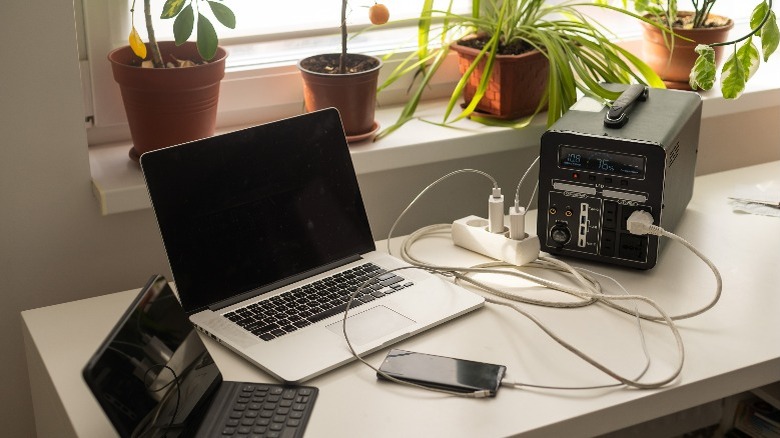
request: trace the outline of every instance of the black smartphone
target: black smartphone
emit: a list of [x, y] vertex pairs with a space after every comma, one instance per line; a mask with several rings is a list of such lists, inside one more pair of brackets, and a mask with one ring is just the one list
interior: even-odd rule
[[[378, 370], [397, 379], [431, 387], [466, 393], [482, 390], [486, 390], [494, 397], [506, 372], [506, 366], [414, 352], [392, 348]], [[377, 373], [378, 378], [387, 380], [381, 373]]]

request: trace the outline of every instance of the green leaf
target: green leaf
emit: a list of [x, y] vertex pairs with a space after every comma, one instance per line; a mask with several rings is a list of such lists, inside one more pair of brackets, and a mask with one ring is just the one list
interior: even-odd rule
[[[750, 22], [750, 29], [757, 29], [762, 22], [768, 10], [768, 6], [764, 0], [763, 2], [757, 5], [754, 9], [751, 15]], [[760, 32], [758, 34], [760, 37]]]
[[382, 131], [375, 137], [375, 141], [393, 132], [412, 119], [415, 112], [421, 100], [424, 91], [438, 69], [447, 58], [449, 51], [449, 46], [443, 46], [436, 52], [436, 56], [431, 65], [424, 75], [419, 85], [413, 94], [408, 100], [401, 113], [398, 120], [392, 125]]
[[198, 12], [197, 48], [200, 55], [204, 60], [209, 61], [215, 56], [218, 43], [218, 38], [215, 30], [208, 18]]
[[179, 14], [182, 10], [185, 4], [185, 0], [166, 0], [160, 18], [165, 19], [169, 19], [174, 17]]
[[739, 58], [736, 49], [735, 52], [728, 58], [723, 67], [721, 77], [721, 89], [723, 97], [727, 99], [735, 99], [739, 97], [744, 90], [747, 77], [742, 61]]
[[207, 1], [216, 19], [224, 26], [230, 29], [235, 29], [236, 23], [236, 19], [235, 15], [231, 9], [225, 5], [221, 3], [213, 1]]
[[698, 53], [698, 57], [690, 74], [689, 84], [693, 90], [700, 89], [708, 90], [713, 87], [716, 76], [716, 72], [715, 53], [713, 48], [707, 45], [699, 44], [694, 50]]
[[760, 63], [760, 58], [759, 51], [753, 43], [751, 36], [737, 51], [737, 57], [741, 63], [746, 75], [746, 81], [753, 75], [758, 68]]
[[194, 25], [194, 13], [191, 5], [188, 5], [176, 18], [173, 25], [174, 36], [176, 45], [180, 45], [188, 40], [192, 33]]
[[774, 11], [772, 11], [761, 32], [761, 38], [763, 57], [764, 61], [766, 62], [770, 56], [774, 53], [777, 48], [780, 41], [780, 32]]

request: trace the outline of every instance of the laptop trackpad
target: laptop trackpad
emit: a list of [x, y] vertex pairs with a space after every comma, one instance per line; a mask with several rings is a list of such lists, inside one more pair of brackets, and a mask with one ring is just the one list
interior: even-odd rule
[[[384, 306], [378, 306], [371, 309], [352, 315], [347, 318], [347, 332], [350, 342], [354, 345], [362, 345], [385, 336], [415, 323], [416, 322]], [[326, 327], [331, 331], [343, 338], [343, 320], [340, 320], [331, 324]]]

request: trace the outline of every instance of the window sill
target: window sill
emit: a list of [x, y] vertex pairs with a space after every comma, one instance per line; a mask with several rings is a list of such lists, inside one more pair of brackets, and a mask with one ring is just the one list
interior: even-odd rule
[[[456, 123], [450, 128], [441, 127], [419, 120], [412, 120], [389, 136], [377, 142], [356, 143], [350, 147], [357, 175], [402, 168], [441, 161], [538, 146], [538, 140], [544, 130], [544, 117], [540, 116], [527, 128], [520, 130], [489, 127], [467, 120]], [[113, 214], [150, 208], [150, 204], [140, 168], [128, 158], [129, 142], [92, 146], [88, 149], [94, 191], [103, 215]], [[773, 107], [780, 105], [780, 63], [775, 61], [763, 65], [748, 85], [748, 89], [738, 100], [726, 101], [717, 90], [703, 93], [703, 118], [715, 117]], [[446, 101], [438, 100], [423, 103], [416, 114], [422, 119], [437, 122], [441, 120]], [[400, 106], [377, 109], [376, 118], [381, 127], [389, 126], [395, 121], [400, 110]]]

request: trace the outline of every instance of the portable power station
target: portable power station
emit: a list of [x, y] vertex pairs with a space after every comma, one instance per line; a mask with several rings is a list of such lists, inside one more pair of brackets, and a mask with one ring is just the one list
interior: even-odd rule
[[655, 266], [660, 249], [658, 236], [634, 236], [627, 230], [626, 221], [633, 211], [640, 209], [652, 213], [654, 224], [672, 230], [684, 212], [692, 194], [701, 119], [701, 97], [693, 92], [648, 88], [641, 85], [622, 85], [608, 84], [609, 89], [623, 92], [611, 107], [606, 107], [592, 98], [583, 97], [541, 137], [537, 231], [542, 250], [552, 254], [580, 258], [648, 270]]

